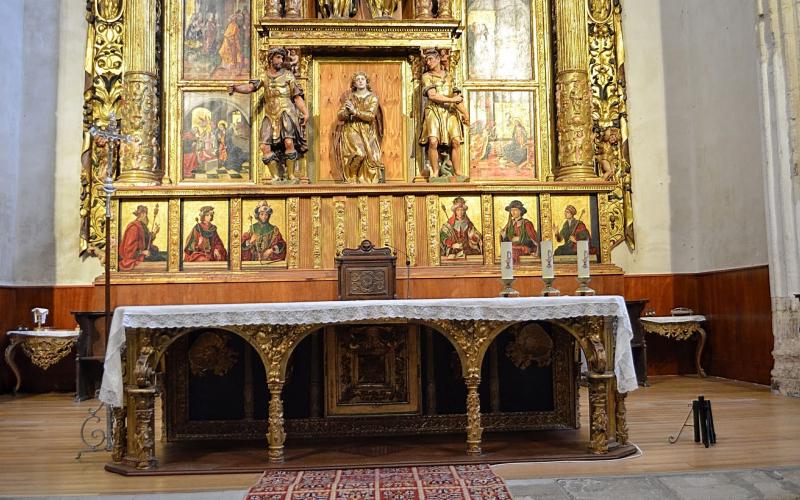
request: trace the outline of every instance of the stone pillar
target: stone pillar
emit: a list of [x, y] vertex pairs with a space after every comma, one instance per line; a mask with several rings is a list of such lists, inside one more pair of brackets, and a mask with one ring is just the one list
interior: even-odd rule
[[597, 179], [594, 167], [594, 155], [591, 110], [591, 97], [589, 81], [589, 55], [586, 10], [585, 0], [561, 0], [555, 2], [557, 50], [556, 57], [556, 123], [558, 147], [558, 169], [556, 173], [556, 181]]
[[160, 184], [163, 177], [163, 169], [159, 160], [159, 116], [160, 112], [157, 89], [156, 44], [157, 21], [156, 0], [138, 0], [134, 2], [127, 2], [124, 15], [123, 78], [121, 120], [123, 134], [132, 135], [134, 142], [120, 144], [120, 173], [118, 181], [122, 183], [139, 184]]
[[800, 398], [800, 304], [794, 294], [800, 293], [800, 176], [800, 128], [796, 123], [800, 102], [800, 16], [800, 7], [795, 0], [758, 0], [759, 17], [758, 32], [760, 51], [760, 77], [764, 136], [763, 167], [765, 192], [774, 342], [772, 381], [773, 391]]

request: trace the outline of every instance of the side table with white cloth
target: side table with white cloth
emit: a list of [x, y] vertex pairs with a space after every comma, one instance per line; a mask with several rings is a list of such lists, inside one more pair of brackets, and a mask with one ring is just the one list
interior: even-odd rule
[[68, 356], [81, 333], [77, 330], [56, 330], [44, 329], [40, 330], [16, 330], [7, 332], [10, 342], [5, 351], [5, 359], [17, 379], [14, 389], [14, 395], [19, 390], [21, 383], [21, 374], [14, 360], [13, 355], [17, 347], [21, 345], [24, 353], [28, 356], [33, 364], [41, 369], [46, 370], [59, 361]]
[[[254, 348], [265, 367], [269, 394], [267, 439], [269, 462], [278, 463], [284, 460], [285, 426], [281, 393], [286, 381], [287, 365], [294, 349], [304, 337], [327, 326], [362, 322], [401, 321], [422, 325], [439, 332], [453, 345], [459, 358], [466, 389], [466, 452], [470, 455], [480, 455], [482, 433], [479, 388], [483, 359], [493, 340], [510, 326], [523, 322], [540, 321], [556, 325], [572, 336], [584, 352], [588, 361], [590, 450], [597, 455], [607, 454], [610, 448], [628, 446], [625, 405], [626, 393], [638, 387], [630, 347], [632, 331], [624, 299], [618, 296], [594, 296], [590, 297], [558, 297], [385, 300], [243, 304], [142, 306], [118, 307], [115, 311], [109, 334], [100, 399], [114, 407], [114, 446], [112, 458], [116, 464], [141, 470], [155, 468], [155, 399], [159, 390], [155, 376], [159, 361], [167, 349], [177, 338], [199, 329], [217, 328], [238, 335]], [[124, 374], [121, 356], [123, 345], [126, 359]]]
[[641, 322], [644, 329], [647, 333], [655, 334], [680, 341], [687, 340], [696, 334], [698, 336], [695, 354], [695, 362], [697, 373], [699, 377], [705, 377], [706, 374], [701, 365], [702, 354], [706, 340], [706, 331], [701, 327], [701, 323], [705, 322], [706, 318], [701, 315], [687, 315], [685, 316], [658, 316], [642, 317]]

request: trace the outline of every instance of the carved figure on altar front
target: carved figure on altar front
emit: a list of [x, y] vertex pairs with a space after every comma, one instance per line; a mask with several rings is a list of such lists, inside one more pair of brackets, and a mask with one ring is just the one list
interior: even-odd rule
[[[455, 171], [461, 163], [461, 150], [464, 140], [463, 125], [469, 123], [468, 113], [464, 105], [464, 98], [461, 91], [455, 87], [453, 74], [442, 66], [442, 56], [437, 49], [427, 49], [423, 54], [427, 70], [421, 77], [422, 96], [427, 99], [423, 112], [422, 127], [419, 142], [426, 150], [426, 154], [429, 164], [431, 181], [441, 176], [456, 176]], [[452, 169], [443, 160], [449, 157]]]
[[309, 112], [305, 103], [303, 90], [296, 81], [293, 73], [283, 66], [288, 52], [279, 46], [268, 51], [268, 66], [264, 80], [252, 80], [245, 84], [232, 85], [228, 87], [228, 94], [238, 93], [249, 94], [263, 88], [265, 89], [264, 102], [265, 116], [261, 124], [259, 141], [263, 164], [267, 166], [274, 182], [297, 181], [298, 160], [307, 150], [305, 135], [305, 127], [308, 121]]
[[317, 0], [319, 14], [320, 13], [323, 18], [352, 18], [357, 14], [358, 6], [357, 0]]
[[519, 200], [512, 200], [510, 204], [504, 208], [509, 214], [508, 221], [501, 231], [500, 238], [501, 242], [512, 242], [512, 259], [514, 263], [520, 263], [520, 256], [529, 256], [538, 257], [539, 253], [539, 239], [533, 222], [525, 217], [527, 210], [523, 203]]
[[339, 122], [334, 132], [334, 147], [335, 163], [339, 171], [334, 173], [336, 177], [351, 183], [375, 183], [384, 182], [385, 170], [382, 160], [381, 142], [383, 137], [383, 116], [378, 97], [372, 92], [367, 75], [363, 72], [356, 72], [351, 78], [349, 94], [345, 98], [337, 115]]
[[243, 234], [241, 244], [242, 250], [241, 255], [242, 261], [274, 262], [286, 259], [287, 246], [278, 227], [269, 222], [274, 210], [263, 200], [254, 208], [255, 221], [250, 217], [251, 225], [249, 230]]
[[440, 230], [440, 246], [441, 256], [448, 260], [465, 259], [471, 255], [482, 255], [483, 237], [467, 214], [468, 207], [464, 198], [459, 196], [454, 199], [451, 209], [452, 214]]

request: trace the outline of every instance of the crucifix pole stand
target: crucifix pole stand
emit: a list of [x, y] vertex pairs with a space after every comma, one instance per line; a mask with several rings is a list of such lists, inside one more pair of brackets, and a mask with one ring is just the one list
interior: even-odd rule
[[110, 330], [111, 299], [110, 288], [110, 268], [111, 236], [110, 232], [111, 212], [111, 198], [116, 189], [113, 184], [114, 168], [114, 143], [121, 142], [134, 142], [135, 138], [130, 135], [121, 135], [115, 112], [109, 113], [108, 125], [103, 129], [93, 125], [88, 132], [96, 138], [99, 145], [105, 144], [107, 148], [107, 164], [106, 175], [103, 186], [103, 190], [106, 194], [105, 213], [105, 268], [104, 279], [106, 332]]

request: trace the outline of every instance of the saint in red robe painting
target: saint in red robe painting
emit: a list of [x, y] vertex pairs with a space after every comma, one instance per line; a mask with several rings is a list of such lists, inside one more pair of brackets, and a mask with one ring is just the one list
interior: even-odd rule
[[227, 261], [228, 257], [227, 252], [222, 241], [217, 232], [217, 227], [212, 223], [214, 216], [214, 208], [210, 206], [205, 206], [201, 208], [197, 223], [191, 231], [187, 239], [184, 249], [184, 262]]
[[475, 227], [473, 223], [466, 214], [468, 208], [463, 197], [458, 197], [453, 200], [452, 215], [442, 227], [440, 231], [440, 249], [442, 257], [449, 260], [464, 259], [470, 255], [482, 255], [482, 235]]
[[[139, 205], [133, 215], [137, 218], [128, 224], [123, 234], [122, 240], [119, 246], [119, 270], [124, 271], [133, 270], [140, 262], [162, 262], [167, 260], [166, 252], [161, 252], [153, 243], [160, 229], [159, 225], [154, 222], [152, 231], [148, 228], [149, 220], [147, 206]], [[153, 215], [157, 215], [157, 206]]]

